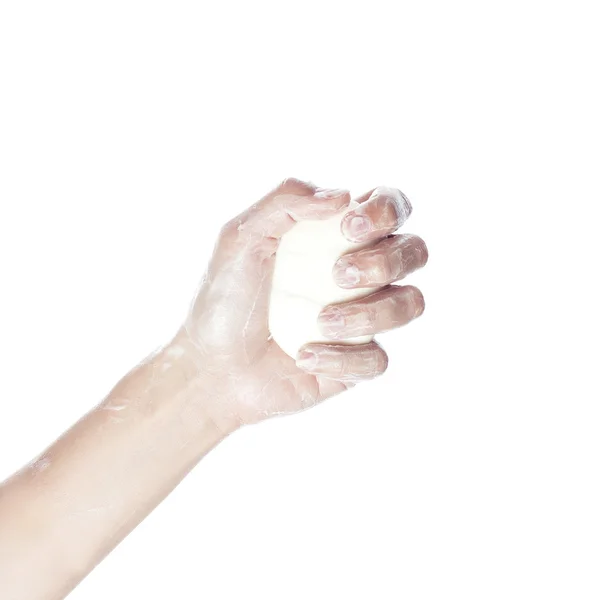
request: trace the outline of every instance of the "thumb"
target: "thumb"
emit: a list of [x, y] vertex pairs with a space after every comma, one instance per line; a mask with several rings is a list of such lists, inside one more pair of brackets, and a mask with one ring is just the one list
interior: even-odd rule
[[294, 178], [287, 178], [258, 202], [230, 221], [222, 228], [205, 282], [213, 289], [212, 300], [227, 305], [236, 312], [245, 312], [247, 320], [253, 315], [267, 316], [268, 302], [275, 256], [280, 238], [299, 221], [324, 219], [332, 216], [350, 203], [350, 194], [348, 190], [323, 188]]
[[270, 247], [273, 240], [278, 240], [299, 221], [323, 219], [331, 216], [350, 203], [350, 194], [348, 190], [321, 188], [311, 183], [292, 178], [287, 178], [258, 202], [225, 225], [221, 232], [219, 245], [242, 241], [243, 245], [253, 241], [253, 248], [263, 243]]
[[268, 272], [273, 266], [272, 262], [281, 238], [287, 232], [299, 221], [324, 219], [332, 216], [350, 203], [350, 194], [348, 190], [320, 188], [313, 184], [289, 177], [261, 199], [261, 200], [227, 223], [221, 230], [214, 253], [210, 271], [215, 273], [233, 269], [239, 277], [252, 280], [260, 273]]

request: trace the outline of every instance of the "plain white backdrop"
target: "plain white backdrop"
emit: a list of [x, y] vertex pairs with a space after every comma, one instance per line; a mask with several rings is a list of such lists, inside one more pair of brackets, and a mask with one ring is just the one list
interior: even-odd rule
[[0, 479], [25, 464], [106, 394], [125, 372], [174, 333], [200, 280], [220, 226], [289, 175], [360, 193], [380, 184], [401, 187], [416, 207], [406, 230], [424, 236], [432, 255], [427, 269], [410, 279], [426, 295], [427, 309], [420, 321], [380, 339], [390, 354], [390, 369], [383, 377], [298, 416], [281, 418], [237, 432], [206, 457], [178, 489], [73, 592], [72, 599], [282, 599], [376, 598], [386, 600], [600, 598], [600, 443], [598, 209], [600, 194], [599, 42], [597, 3], [574, 1], [266, 2], [28, 2], [5, 0], [0, 4], [0, 259], [2, 266], [0, 317]]

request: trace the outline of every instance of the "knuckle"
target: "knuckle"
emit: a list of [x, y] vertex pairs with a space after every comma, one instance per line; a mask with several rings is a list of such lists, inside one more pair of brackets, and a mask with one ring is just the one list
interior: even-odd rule
[[281, 189], [285, 189], [285, 188], [299, 185], [301, 183], [299, 179], [294, 177], [284, 177], [280, 182], [277, 187], [277, 188]]
[[382, 186], [375, 188], [369, 200], [368, 205], [371, 209], [376, 211], [378, 217], [383, 213], [390, 211], [390, 204], [393, 204], [393, 198], [390, 192], [390, 188]]
[[298, 178], [292, 177], [287, 177], [282, 180], [277, 187], [278, 190], [293, 193], [311, 193], [315, 187], [313, 185]]
[[390, 186], [380, 185], [382, 186], [377, 186], [373, 191], [371, 195], [372, 198], [379, 197], [388, 197], [392, 195], [393, 195], [393, 188], [388, 187]]
[[378, 186], [373, 193], [373, 197], [383, 198], [383, 199], [395, 201], [400, 201], [402, 198], [402, 192], [397, 188], [392, 187], [388, 186]]
[[416, 238], [416, 247], [418, 252], [420, 256], [420, 262], [422, 266], [426, 265], [429, 259], [429, 251], [427, 245], [423, 239], [415, 236]]
[[369, 379], [377, 377], [384, 373], [388, 366], [388, 357], [386, 353], [377, 342], [373, 341], [366, 346], [360, 357], [360, 373], [362, 378]]
[[239, 217], [235, 217], [237, 218], [232, 219], [227, 222], [222, 226], [220, 231], [219, 238], [227, 240], [237, 236], [238, 231], [240, 223]]
[[414, 286], [407, 286], [407, 290], [410, 296], [411, 302], [414, 308], [415, 312], [415, 316], [420, 316], [424, 312], [425, 308], [425, 300], [423, 294], [420, 289]]
[[411, 254], [411, 258], [414, 257], [414, 261], [420, 266], [424, 266], [428, 262], [429, 256], [428, 248], [424, 240], [419, 236], [411, 234], [404, 234], [399, 241], [399, 246], [406, 249]]
[[382, 348], [378, 346], [377, 354], [378, 360], [378, 373], [383, 374], [388, 369], [389, 363], [389, 358], [386, 352]]
[[398, 188], [391, 188], [391, 192], [392, 204], [396, 212], [396, 216], [399, 223], [404, 223], [412, 213], [412, 205], [406, 195]]
[[374, 256], [372, 269], [375, 280], [383, 282], [391, 280], [394, 276], [393, 270], [390, 258], [387, 253], [379, 253]]
[[412, 212], [412, 206], [409, 200], [399, 189], [386, 186], [378, 186], [374, 191], [371, 197], [372, 206], [380, 213], [380, 217], [385, 223], [394, 224], [395, 227], [400, 226], [406, 221]]

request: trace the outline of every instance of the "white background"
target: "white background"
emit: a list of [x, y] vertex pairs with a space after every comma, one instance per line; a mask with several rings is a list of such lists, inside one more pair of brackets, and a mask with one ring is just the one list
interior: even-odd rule
[[380, 339], [392, 358], [387, 375], [301, 415], [277, 419], [236, 433], [211, 453], [171, 496], [78, 587], [72, 599], [376, 598], [381, 599], [597, 599], [600, 595], [600, 397], [598, 379], [598, 204], [600, 200], [599, 37], [595, 2], [474, 1], [364, 2], [33, 2], [4, 0], [0, 6], [0, 259], [2, 266], [0, 317], [0, 479], [22, 466], [100, 399], [131, 366], [169, 338], [184, 315], [221, 225], [289, 175], [359, 193], [381, 184], [401, 187], [416, 207], [406, 230], [423, 235], [430, 247], [430, 266], [410, 281], [423, 289], [428, 305], [420, 321]]

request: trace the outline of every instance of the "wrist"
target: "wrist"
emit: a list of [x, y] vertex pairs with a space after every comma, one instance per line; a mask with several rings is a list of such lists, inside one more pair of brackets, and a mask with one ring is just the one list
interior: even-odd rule
[[177, 409], [186, 415], [186, 419], [202, 422], [216, 430], [222, 438], [227, 437], [243, 424], [235, 411], [235, 404], [227, 390], [227, 380], [212, 372], [208, 359], [190, 339], [183, 329], [153, 357], [155, 364], [154, 371], [162, 373], [164, 377], [170, 380], [169, 386], [177, 391], [173, 399]]
[[152, 354], [124, 376], [99, 407], [99, 415], [124, 427], [129, 426], [156, 431], [159, 437], [177, 439], [190, 450], [197, 448], [202, 451], [205, 444], [215, 445], [237, 428], [236, 420], [228, 417], [206, 375], [199, 366], [197, 358], [181, 340], [176, 338]]

